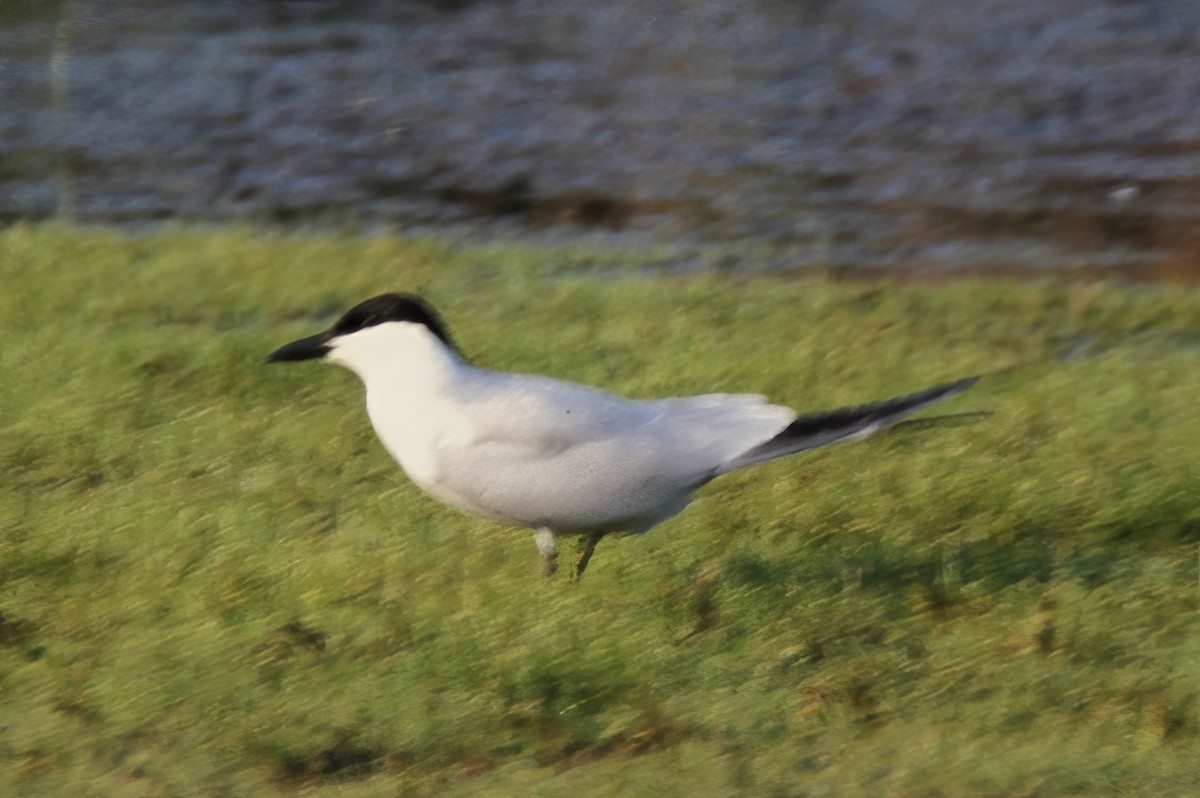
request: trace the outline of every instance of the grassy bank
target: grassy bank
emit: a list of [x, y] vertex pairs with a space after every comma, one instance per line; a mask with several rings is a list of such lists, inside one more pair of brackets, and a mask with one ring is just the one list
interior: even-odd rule
[[[743, 795], [1154, 796], [1200, 794], [1200, 291], [1175, 287], [969, 281], [928, 286], [786, 278], [640, 278], [620, 258], [450, 251], [428, 242], [177, 232], [138, 238], [54, 228], [0, 232], [0, 469], [0, 794], [15, 796]], [[686, 512], [642, 539], [604, 540], [584, 581], [543, 583], [529, 535], [448, 511], [410, 486], [372, 436], [353, 375], [317, 364], [264, 368], [262, 356], [370, 294], [397, 289], [425, 293], [444, 311], [463, 348], [488, 367], [553, 374], [636, 396], [754, 390], [806, 411], [872, 400], [980, 371], [994, 375], [943, 409], [992, 413], [961, 426], [913, 427], [722, 478]]]

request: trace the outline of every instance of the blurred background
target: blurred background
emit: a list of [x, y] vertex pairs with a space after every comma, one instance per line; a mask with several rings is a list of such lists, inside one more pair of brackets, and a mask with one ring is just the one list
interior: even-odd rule
[[1104, 270], [1138, 278], [1197, 275], [1200, 238], [1200, 3], [1184, 0], [646, 0], [606, 3], [571, 0], [319, 0], [279, 2], [5, 1], [0, 4], [0, 222], [47, 218], [135, 227], [164, 220], [232, 222], [558, 243], [579, 241], [669, 248], [671, 268], [736, 267], [747, 252], [768, 268], [896, 269], [924, 271]]
[[[274, 0], [0, 0], [0, 533], [0, 797], [57, 798], [660, 796], [1145, 797], [1200, 795], [1200, 402], [1200, 0]], [[272, 348], [323, 328], [354, 302], [394, 288], [430, 296], [482, 366], [572, 379], [635, 397], [750, 390], [806, 412], [870, 401], [981, 372], [988, 378], [941, 411], [958, 417], [716, 480], [687, 512], [646, 538], [605, 542], [581, 585], [544, 584], [528, 533], [445, 510], [402, 476], [372, 433], [352, 374], [260, 366]]]

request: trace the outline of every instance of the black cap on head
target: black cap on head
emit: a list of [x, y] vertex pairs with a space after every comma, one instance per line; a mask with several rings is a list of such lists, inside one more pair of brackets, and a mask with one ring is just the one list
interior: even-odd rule
[[329, 351], [328, 341], [333, 338], [383, 323], [397, 321], [422, 324], [449, 348], [461, 355], [439, 315], [420, 297], [408, 294], [389, 293], [376, 296], [360, 303], [344, 313], [329, 330], [287, 344], [268, 355], [267, 362], [293, 361], [320, 358]]
[[407, 294], [389, 293], [376, 296], [360, 303], [344, 313], [329, 331], [331, 337], [347, 334], [372, 326], [387, 322], [398, 321], [422, 324], [449, 347], [455, 348], [444, 323], [431, 306], [418, 296]]

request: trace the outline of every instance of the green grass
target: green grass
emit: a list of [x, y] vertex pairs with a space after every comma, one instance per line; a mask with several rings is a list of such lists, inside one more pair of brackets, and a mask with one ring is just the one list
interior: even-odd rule
[[[447, 249], [436, 242], [186, 231], [133, 237], [52, 227], [0, 232], [0, 463], [0, 794], [7, 796], [755, 795], [768, 796], [1159, 796], [1200, 794], [1200, 292], [1180, 286], [970, 281], [917, 285], [771, 277], [645, 278], [628, 255]], [[637, 396], [752, 389], [807, 411], [872, 400], [980, 371], [994, 374], [943, 410], [992, 413], [965, 425], [906, 429], [728, 476], [708, 486], [690, 509], [645, 537], [603, 541], [584, 581], [544, 583], [530, 536], [447, 510], [411, 487], [372, 436], [353, 375], [317, 364], [263, 367], [263, 355], [372, 293], [398, 289], [423, 292], [442, 308], [463, 347], [489, 367], [554, 374]]]

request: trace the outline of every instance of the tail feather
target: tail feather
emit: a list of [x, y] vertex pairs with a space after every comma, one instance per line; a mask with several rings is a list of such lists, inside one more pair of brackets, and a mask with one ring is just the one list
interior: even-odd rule
[[784, 429], [771, 439], [750, 449], [725, 464], [717, 473], [725, 473], [787, 455], [820, 447], [842, 441], [859, 439], [889, 426], [905, 416], [941, 400], [965, 391], [980, 378], [975, 376], [885, 401], [797, 417]]

